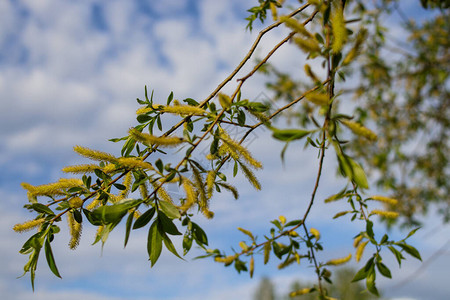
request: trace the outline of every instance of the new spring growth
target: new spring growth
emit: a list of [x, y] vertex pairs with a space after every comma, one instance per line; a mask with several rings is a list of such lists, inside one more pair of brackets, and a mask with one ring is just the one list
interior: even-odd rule
[[305, 288], [298, 290], [290, 293], [289, 296], [293, 298], [294, 297], [303, 295], [314, 292], [315, 290], [315, 288]]
[[316, 52], [320, 52], [320, 47], [318, 42], [314, 38], [306, 39], [298, 37], [294, 37], [294, 41], [297, 45], [299, 47], [304, 51], [308, 53]]
[[221, 182], [220, 185], [227, 190], [232, 193], [234, 198], [237, 199], [239, 198], [239, 194], [236, 188], [230, 184], [223, 182]]
[[226, 266], [227, 266], [234, 262], [234, 261], [238, 256], [238, 254], [234, 254], [236, 255], [225, 256], [227, 257], [222, 257], [216, 256], [214, 260], [217, 262], [225, 263], [223, 264]]
[[46, 219], [42, 218], [40, 219], [30, 220], [25, 222], [21, 224], [16, 224], [13, 228], [14, 231], [19, 232], [25, 232], [35, 228], [41, 225], [45, 220]]
[[304, 67], [305, 72], [307, 76], [311, 78], [313, 82], [318, 82], [320, 81], [316, 74], [313, 72], [309, 64], [305, 64]]
[[319, 92], [312, 92], [305, 95], [306, 99], [312, 103], [319, 106], [323, 106], [328, 105], [329, 101], [329, 97], [328, 94]]
[[208, 171], [206, 179], [206, 183], [207, 197], [210, 198], [211, 198], [214, 190], [214, 183], [216, 175], [216, 172], [213, 170], [209, 170], [211, 171]]
[[341, 258], [331, 260], [326, 263], [326, 265], [339, 265], [343, 264], [347, 262], [351, 259], [352, 255], [353, 254], [349, 254], [348, 256]]
[[225, 94], [221, 93], [219, 93], [218, 96], [219, 102], [222, 107], [224, 110], [228, 110], [231, 106], [232, 102], [229, 96]]
[[390, 219], [394, 219], [398, 217], [399, 215], [399, 213], [391, 211], [376, 210], [372, 210], [369, 216], [374, 214]]
[[317, 229], [313, 228], [310, 228], [310, 232], [314, 237], [316, 240], [317, 242], [320, 238], [320, 233]]
[[390, 205], [394, 206], [398, 204], [398, 200], [396, 200], [396, 199], [383, 196], [375, 195], [376, 196], [371, 196], [370, 199], [381, 202], [386, 203]]
[[101, 169], [98, 165], [92, 164], [82, 164], [84, 165], [80, 165], [68, 166], [63, 168], [62, 171], [68, 173], [78, 174], [93, 173], [95, 169]]
[[82, 206], [84, 202], [80, 197], [73, 197], [75, 198], [71, 198], [68, 202], [69, 202], [69, 207], [72, 208], [77, 209], [81, 207], [82, 207]]
[[369, 140], [371, 141], [375, 141], [377, 140], [377, 136], [374, 132], [363, 126], [358, 123], [352, 121], [346, 120], [340, 120], [342, 124], [343, 124], [347, 127], [353, 132], [358, 135], [364, 137]]
[[358, 246], [363, 238], [363, 237], [362, 235], [358, 235], [354, 240], [353, 244], [353, 248], [354, 246], [355, 248], [358, 247]]
[[260, 183], [252, 171], [244, 164], [239, 161], [238, 162], [245, 176], [255, 189], [260, 190], [261, 190], [261, 185]]
[[361, 259], [364, 252], [364, 250], [369, 241], [365, 241], [365, 242], [360, 243], [357, 248], [356, 250], [356, 254], [355, 257], [357, 262], [359, 262]]
[[89, 148], [77, 145], [78, 146], [74, 146], [74, 151], [80, 155], [93, 160], [113, 163], [117, 162], [117, 158], [111, 154], [102, 151], [90, 149]]
[[337, 53], [341, 51], [345, 42], [347, 38], [347, 30], [346, 30], [344, 18], [343, 13], [343, 9], [340, 1], [337, 1], [334, 12], [331, 17], [331, 21], [332, 29], [333, 36], [332, 49], [334, 53]]
[[150, 134], [144, 133], [141, 132], [133, 128], [129, 129], [129, 134], [136, 140], [148, 146], [156, 145], [164, 147], [174, 147], [184, 142], [183, 138], [177, 137], [158, 137]]

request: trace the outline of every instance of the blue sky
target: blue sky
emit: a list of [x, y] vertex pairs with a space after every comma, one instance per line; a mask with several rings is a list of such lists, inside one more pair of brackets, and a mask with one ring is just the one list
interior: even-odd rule
[[[146, 230], [133, 232], [127, 249], [123, 250], [123, 227], [110, 236], [102, 256], [99, 245], [91, 246], [95, 229], [85, 226], [81, 243], [76, 251], [69, 251], [67, 229], [61, 222], [62, 233], [55, 240], [54, 252], [63, 280], [54, 277], [48, 269], [44, 257], [40, 260], [36, 283], [36, 291], [32, 293], [28, 277], [17, 279], [27, 258], [17, 252], [30, 233], [16, 234], [11, 229], [13, 225], [33, 217], [21, 208], [26, 202], [26, 195], [19, 183], [43, 184], [65, 176], [60, 170], [63, 166], [85, 162], [72, 151], [73, 145], [82, 145], [119, 154], [120, 146], [106, 141], [110, 138], [122, 136], [135, 124], [136, 97], [142, 98], [145, 85], [155, 90], [155, 98], [162, 102], [172, 90], [178, 99], [190, 97], [201, 101], [225, 78], [247, 52], [256, 35], [245, 30], [244, 11], [254, 5], [256, 1], [171, 0], [167, 1], [109, 1], [5, 0], [0, 2], [0, 168], [0, 239], [0, 292], [4, 299], [101, 299], [168, 299], [251, 299], [255, 287], [262, 276], [270, 276], [280, 292], [286, 292], [293, 280], [314, 280], [313, 271], [305, 266], [276, 271], [276, 262], [269, 266], [257, 263], [255, 279], [250, 280], [247, 274], [238, 275], [232, 268], [225, 268], [208, 260], [190, 260], [201, 252], [194, 250], [185, 263], [165, 252], [152, 270], [149, 265], [145, 248]], [[258, 130], [249, 146], [255, 156], [265, 163], [264, 170], [258, 173], [264, 191], [257, 193], [240, 177], [231, 180], [240, 190], [241, 198], [236, 202], [226, 195], [217, 197], [212, 207], [216, 214], [214, 220], [209, 221], [200, 216], [195, 220], [206, 227], [211, 247], [228, 250], [244, 238], [236, 227], [248, 228], [261, 236], [269, 230], [269, 221], [283, 214], [290, 220], [304, 214], [304, 205], [309, 197], [317, 166], [316, 154], [308, 152], [298, 156], [294, 151], [303, 149], [301, 144], [290, 146], [285, 167], [281, 166], [279, 154], [283, 145], [270, 140], [268, 131]], [[420, 264], [410, 259], [403, 264], [401, 273], [391, 259], [395, 281], [380, 280], [380, 287], [386, 295], [399, 299], [443, 299], [450, 291], [447, 281], [450, 258], [448, 250], [431, 263], [410, 283], [394, 289], [389, 289], [418, 269]], [[322, 232], [326, 250], [321, 259], [344, 256], [351, 251], [351, 237], [360, 231], [361, 224], [348, 224], [342, 221], [323, 221], [339, 211], [339, 204], [326, 205], [320, 204], [311, 211], [310, 223]], [[427, 225], [413, 240], [425, 260], [446, 242], [450, 229], [448, 225], [434, 230], [440, 224], [431, 214], [427, 219]], [[272, 62], [291, 71], [301, 67], [304, 59], [295, 48], [288, 45], [272, 58]], [[346, 183], [335, 178], [334, 172], [325, 172], [318, 198], [323, 199]], [[252, 99], [269, 95], [264, 86], [264, 78], [258, 76], [243, 89], [243, 96]], [[285, 29], [281, 28], [266, 36], [256, 54], [263, 55], [269, 46], [284, 37]], [[326, 161], [329, 166], [334, 164], [331, 154]], [[235, 88], [232, 82], [224, 91]], [[396, 27], [397, 35], [402, 31]]]

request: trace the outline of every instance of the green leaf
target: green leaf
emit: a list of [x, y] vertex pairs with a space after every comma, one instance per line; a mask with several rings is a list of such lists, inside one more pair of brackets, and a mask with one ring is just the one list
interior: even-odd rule
[[137, 121], [140, 123], [145, 123], [149, 121], [153, 118], [152, 116], [144, 114], [139, 115], [137, 117]]
[[421, 261], [422, 261], [420, 254], [418, 250], [412, 246], [405, 243], [397, 243], [397, 245], [403, 249], [406, 252], [412, 256], [416, 258]]
[[126, 186], [122, 184], [115, 183], [114, 185], [113, 183], [114, 187], [115, 187], [119, 190], [126, 190]]
[[90, 223], [95, 226], [99, 226], [102, 225], [102, 224], [101, 220], [97, 219], [89, 210], [83, 209], [83, 212]]
[[375, 285], [376, 274], [374, 268], [374, 266], [373, 265], [366, 279], [366, 285], [368, 290], [373, 294], [377, 296], [379, 296], [378, 290], [377, 289]]
[[158, 259], [162, 251], [162, 237], [158, 229], [158, 221], [154, 221], [156, 222], [153, 222], [149, 229], [148, 235], [147, 246], [147, 250], [149, 255], [149, 259], [151, 263], [152, 268]]
[[164, 212], [160, 211], [158, 211], [158, 219], [162, 229], [167, 233], [173, 235], [181, 235], [176, 226], [171, 219], [164, 214]]
[[203, 245], [208, 245], [208, 241], [207, 236], [203, 229], [195, 223], [193, 222], [191, 222], [192, 226], [192, 230], [193, 234], [195, 240], [199, 246], [203, 247]]
[[100, 220], [102, 224], [106, 225], [107, 224], [115, 223], [115, 224], [119, 223], [122, 218], [127, 214], [128, 210], [136, 206], [142, 202], [142, 200], [125, 200], [127, 201], [116, 203], [118, 204], [100, 206], [91, 212], [91, 216], [96, 220]]
[[341, 169], [343, 174], [352, 181], [356, 183], [359, 187], [366, 189], [369, 187], [368, 184], [367, 178], [364, 171], [360, 165], [355, 161], [349, 157], [343, 154], [340, 153], [336, 156], [338, 156], [339, 165]]
[[141, 215], [138, 218], [135, 222], [133, 226], [133, 229], [137, 229], [143, 227], [148, 224], [153, 217], [155, 213], [156, 209], [153, 207], [152, 207]]
[[421, 228], [422, 227], [417, 227], [419, 228], [416, 228], [410, 231], [405, 239], [406, 239], [415, 234], [415, 232]]
[[189, 251], [191, 249], [193, 240], [193, 236], [191, 236], [187, 231], [183, 238], [183, 254], [186, 255]]
[[167, 249], [176, 256], [181, 259], [184, 259], [177, 253], [176, 249], [173, 244], [169, 237], [163, 232], [160, 232], [163, 239], [163, 241]]
[[388, 246], [388, 249], [393, 253], [396, 258], [398, 262], [399, 266], [401, 266], [401, 260], [404, 259], [404, 258], [400, 251], [399, 251], [392, 246]]
[[61, 277], [57, 268], [54, 258], [49, 240], [49, 238], [47, 238], [45, 242], [45, 253], [48, 265], [51, 270], [57, 277], [61, 278]]
[[165, 214], [167, 216], [172, 219], [179, 219], [181, 216], [178, 209], [171, 203], [163, 200], [160, 200], [158, 203], [160, 207], [160, 208]]
[[384, 276], [388, 278], [392, 278], [391, 272], [390, 271], [388, 267], [381, 262], [377, 262], [376, 265], [379, 272]]
[[124, 248], [125, 248], [128, 242], [130, 234], [132, 222], [134, 217], [134, 212], [131, 212], [128, 217], [127, 220], [126, 225], [126, 229], [124, 243]]
[[37, 212], [46, 214], [51, 215], [55, 215], [55, 213], [48, 207], [47, 206], [40, 203], [35, 203], [31, 205], [31, 208]]
[[373, 240], [374, 238], [373, 226], [373, 222], [369, 220], [366, 220], [366, 232], [369, 238]]
[[73, 210], [72, 210], [74, 218], [76, 222], [81, 224], [82, 222], [82, 216], [80, 210], [75, 209]]
[[272, 128], [273, 134], [272, 136], [276, 139], [283, 141], [289, 141], [301, 139], [313, 131], [308, 130], [298, 129], [280, 129]]
[[174, 94], [173, 96], [173, 92], [172, 91], [168, 97], [167, 101], [167, 105], [168, 105], [172, 102]]
[[366, 278], [369, 272], [368, 271], [365, 267], [362, 267], [355, 275], [351, 282], [356, 282], [358, 281]]
[[155, 165], [161, 174], [162, 173], [163, 173], [164, 168], [163, 161], [162, 163], [161, 159], [159, 159], [155, 161]]

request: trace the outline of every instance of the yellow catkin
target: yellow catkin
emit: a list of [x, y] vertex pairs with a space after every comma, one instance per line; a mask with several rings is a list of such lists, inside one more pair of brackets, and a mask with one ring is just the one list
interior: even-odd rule
[[249, 151], [239, 143], [230, 138], [223, 130], [220, 136], [221, 140], [229, 147], [227, 148], [234, 150], [234, 151], [239, 153], [239, 156], [243, 158], [246, 162], [255, 168], [258, 169], [262, 168], [262, 163], [253, 158]]
[[118, 163], [123, 166], [130, 168], [136, 168], [148, 170], [154, 170], [153, 166], [149, 163], [142, 160], [142, 158], [134, 157], [122, 157], [118, 159]]
[[84, 202], [80, 197], [74, 197], [69, 200], [69, 207], [72, 208], [76, 209], [82, 207], [82, 206]]
[[80, 236], [81, 238], [82, 224], [77, 222], [76, 222], [73, 216], [72, 212], [68, 212], [67, 215], [67, 220], [71, 237], [69, 243], [69, 248], [72, 249], [76, 249], [76, 248], [79, 244]]
[[359, 244], [363, 238], [363, 237], [362, 235], [358, 235], [354, 240], [353, 244], [353, 248], [354, 246], [355, 248], [358, 247]]
[[364, 250], [369, 241], [365, 241], [358, 245], [358, 248], [357, 246], [355, 257], [357, 262], [359, 262], [361, 259], [364, 252]]
[[279, 219], [282, 225], [284, 225], [286, 222], [286, 217], [282, 215], [281, 216], [280, 214]]
[[117, 158], [111, 154], [102, 151], [90, 149], [86, 147], [83, 147], [78, 145], [73, 148], [76, 153], [87, 158], [98, 161], [103, 161], [113, 163], [117, 162]]
[[312, 92], [305, 95], [306, 99], [314, 104], [321, 106], [328, 105], [329, 103], [329, 98], [328, 94], [319, 92]]
[[237, 257], [237, 255], [229, 255], [231, 256], [221, 257], [215, 257], [214, 261], [219, 262], [226, 264], [224, 265], [228, 265], [232, 263]]
[[362, 29], [358, 34], [354, 45], [347, 55], [345, 57], [342, 63], [343, 65], [347, 65], [353, 61], [361, 52], [361, 50], [364, 40], [366, 39], [367, 31], [366, 29]]
[[175, 106], [164, 106], [162, 109], [163, 113], [164, 112], [181, 115], [181, 116], [190, 115], [201, 115], [199, 116], [206, 114], [205, 110], [199, 107], [186, 105], [177, 105]]
[[117, 166], [116, 165], [111, 163], [112, 164], [106, 164], [105, 167], [102, 168], [102, 171], [106, 173], [111, 173], [117, 170]]
[[320, 238], [320, 233], [317, 229], [313, 228], [310, 228], [310, 233], [314, 236], [316, 240], [319, 240]]
[[130, 192], [132, 185], [132, 181], [133, 177], [131, 172], [128, 172], [125, 176], [123, 181], [122, 184], [126, 187], [125, 190], [121, 190], [118, 196], [118, 199], [116, 200], [121, 200], [127, 198]]
[[101, 204], [101, 201], [97, 199], [94, 200], [88, 205], [86, 207], [87, 210], [92, 210], [97, 207]]
[[80, 174], [89, 173], [93, 173], [95, 169], [99, 169], [99, 166], [94, 164], [81, 164], [83, 165], [78, 165], [68, 166], [63, 168], [62, 171], [68, 173]]
[[250, 278], [252, 278], [254, 273], [254, 257], [252, 256], [249, 263], [249, 272]]
[[202, 210], [203, 215], [208, 219], [212, 219], [214, 216], [214, 212], [213, 212], [208, 209], [203, 209], [205, 210]]
[[277, 268], [280, 269], [280, 270], [285, 268], [296, 262], [298, 262], [297, 257], [295, 256], [290, 257], [288, 260], [287, 260], [279, 264]]
[[289, 295], [290, 297], [294, 297], [304, 295], [309, 293], [313, 291], [315, 289], [311, 288], [302, 288], [304, 289], [300, 289], [296, 291], [290, 293]]
[[170, 203], [173, 203], [173, 201], [171, 197], [167, 192], [162, 185], [160, 186], [155, 182], [153, 182], [152, 185], [154, 189], [158, 189], [157, 192], [158, 197], [163, 200]]
[[145, 107], [139, 108], [136, 112], [137, 115], [145, 114], [153, 111], [162, 107], [164, 106], [156, 104], [153, 104], [152, 107]]
[[25, 232], [33, 229], [41, 225], [45, 220], [46, 219], [40, 218], [42, 219], [38, 219], [30, 220], [20, 224], [16, 224], [13, 228], [14, 231], [19, 232]]
[[284, 23], [287, 27], [309, 39], [313, 38], [313, 35], [305, 28], [303, 24], [292, 18], [287, 16], [281, 16], [280, 19], [280, 21], [284, 22]]
[[234, 159], [237, 160], [239, 159], [239, 153], [232, 148], [227, 145], [229, 144], [223, 143], [219, 148], [217, 153], [220, 157], [221, 156], [228, 154]]
[[306, 75], [312, 79], [312, 81], [316, 82], [320, 81], [316, 74], [313, 72], [309, 64], [305, 64], [304, 67], [304, 68]]
[[234, 198], [237, 199], [239, 198], [239, 194], [237, 189], [233, 186], [233, 185], [223, 182], [221, 183], [221, 187], [222, 187], [226, 189], [232, 193]]
[[197, 194], [191, 181], [184, 177], [183, 176], [182, 184], [186, 194], [186, 200], [182, 206], [179, 208], [183, 211], [186, 211], [193, 206], [196, 202], [197, 198]]
[[41, 196], [64, 195], [64, 189], [68, 189], [73, 187], [82, 186], [83, 184], [82, 180], [73, 178], [74, 179], [67, 179], [62, 178], [58, 182], [47, 184], [37, 186], [33, 186], [25, 183], [21, 184], [23, 188], [27, 189], [32, 196]]
[[328, 265], [339, 265], [343, 264], [347, 262], [351, 259], [352, 255], [353, 254], [349, 254], [348, 256], [341, 258], [331, 260], [326, 263]]
[[144, 184], [139, 185], [139, 191], [142, 198], [143, 199], [147, 199], [148, 195], [149, 195], [148, 192], [148, 188], [146, 183], [142, 183]]
[[202, 207], [207, 207], [209, 206], [208, 201], [207, 192], [205, 188], [204, 179], [202, 175], [199, 170], [195, 167], [192, 168], [192, 169], [194, 181], [194, 185], [199, 195], [199, 205]]
[[177, 137], [158, 137], [153, 135], [140, 132], [132, 127], [129, 132], [132, 137], [136, 140], [144, 144], [149, 146], [156, 145], [166, 147], [174, 147], [184, 142], [183, 138]]
[[241, 163], [240, 164], [241, 170], [242, 170], [245, 176], [248, 180], [254, 187], [255, 189], [260, 190], [261, 190], [261, 186], [258, 180], [254, 174], [245, 164]]
[[214, 189], [214, 185], [216, 174], [217, 173], [213, 170], [209, 170], [211, 171], [208, 171], [206, 179], [206, 185], [207, 197], [210, 198], [212, 197]]
[[334, 53], [337, 53], [341, 51], [345, 42], [347, 38], [347, 32], [344, 19], [343, 10], [341, 5], [339, 1], [338, 0], [339, 5], [338, 3], [335, 7], [335, 10], [331, 17], [332, 30], [333, 36], [332, 49]]
[[358, 123], [352, 121], [346, 120], [341, 120], [341, 122], [353, 132], [358, 135], [362, 136], [369, 140], [373, 141], [377, 140], [377, 136], [374, 132], [363, 126]]
[[399, 213], [391, 211], [376, 210], [372, 210], [370, 214], [371, 215], [375, 214], [386, 218], [393, 219], [397, 218], [399, 215]]
[[304, 51], [309, 53], [312, 52], [320, 52], [320, 47], [318, 42], [314, 39], [313, 38], [307, 39], [302, 38], [298, 37], [294, 37], [294, 39], [293, 39], [297, 46], [298, 46]]
[[398, 204], [398, 200], [396, 199], [383, 196], [376, 195], [374, 196], [369, 197], [373, 200], [389, 204], [394, 206]]

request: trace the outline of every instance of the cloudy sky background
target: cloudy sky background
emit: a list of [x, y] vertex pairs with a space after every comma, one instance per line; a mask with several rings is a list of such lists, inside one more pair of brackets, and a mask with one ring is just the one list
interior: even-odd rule
[[[0, 157], [0, 266], [0, 294], [5, 299], [97, 299], [168, 299], [251, 299], [260, 278], [267, 275], [275, 282], [277, 291], [287, 293], [289, 285], [295, 280], [314, 281], [313, 270], [305, 266], [276, 271], [277, 261], [266, 267], [258, 261], [254, 279], [207, 260], [190, 260], [201, 253], [194, 249], [184, 262], [164, 252], [154, 269], [150, 268], [146, 251], [146, 230], [133, 231], [127, 249], [123, 249], [123, 226], [111, 234], [102, 255], [98, 245], [91, 246], [95, 229], [85, 226], [81, 243], [76, 251], [69, 250], [67, 228], [61, 223], [62, 233], [56, 237], [53, 249], [63, 280], [54, 277], [48, 269], [45, 258], [41, 257], [37, 272], [36, 291], [32, 293], [28, 275], [16, 280], [28, 258], [17, 252], [30, 233], [17, 234], [12, 231], [12, 225], [34, 217], [22, 208], [26, 201], [26, 194], [19, 185], [24, 181], [36, 185], [50, 182], [66, 175], [60, 171], [63, 166], [85, 162], [71, 150], [77, 144], [118, 154], [122, 146], [106, 141], [110, 138], [123, 136], [135, 123], [136, 97], [143, 98], [145, 85], [154, 90], [156, 102], [163, 103], [171, 90], [179, 100], [190, 97], [201, 101], [229, 74], [245, 55], [256, 36], [257, 29], [252, 33], [245, 31], [245, 10], [255, 5], [256, 1], [171, 0], [167, 1], [112, 1], [2, 0], [0, 4]], [[265, 163], [264, 170], [258, 173], [264, 191], [257, 193], [240, 177], [231, 180], [240, 190], [241, 198], [237, 201], [231, 200], [229, 195], [219, 195], [211, 208], [217, 214], [212, 222], [200, 216], [195, 220], [207, 229], [211, 247], [228, 250], [244, 237], [235, 227], [245, 227], [261, 236], [269, 231], [269, 221], [283, 214], [290, 220], [302, 216], [312, 188], [317, 166], [316, 153], [297, 154], [293, 150], [302, 150], [302, 144], [291, 146], [285, 167], [281, 166], [279, 154], [283, 144], [268, 140], [268, 131], [260, 130], [253, 135], [250, 148], [256, 157]], [[427, 225], [411, 240], [421, 251], [424, 262], [443, 246], [443, 254], [435, 257], [417, 276], [409, 277], [421, 267], [419, 262], [408, 258], [400, 271], [388, 252], [386, 258], [395, 278], [391, 281], [380, 279], [379, 286], [386, 296], [402, 299], [444, 299], [450, 292], [448, 281], [450, 262], [448, 238], [450, 230], [431, 215], [426, 219]], [[319, 257], [323, 260], [344, 256], [351, 251], [351, 238], [362, 229], [360, 223], [348, 224], [347, 220], [328, 221], [339, 209], [339, 204], [322, 205], [319, 201], [310, 214], [310, 224], [321, 231], [326, 249]], [[285, 69], [301, 71], [304, 59], [294, 47], [287, 45], [270, 60]], [[345, 181], [336, 178], [333, 167], [324, 175], [317, 199], [323, 199], [344, 185]], [[242, 89], [243, 97], [253, 99], [271, 97], [264, 87], [264, 78], [257, 76]], [[257, 53], [260, 57], [287, 33], [281, 27], [265, 37]], [[419, 1], [408, 1], [407, 12], [417, 13]], [[327, 156], [326, 165], [333, 166], [333, 159]], [[231, 90], [235, 85], [234, 80], [225, 90]], [[401, 29], [395, 28], [396, 35], [401, 36]], [[401, 233], [393, 231], [391, 235], [400, 237]], [[176, 245], [179, 250], [181, 242], [176, 239]]]

